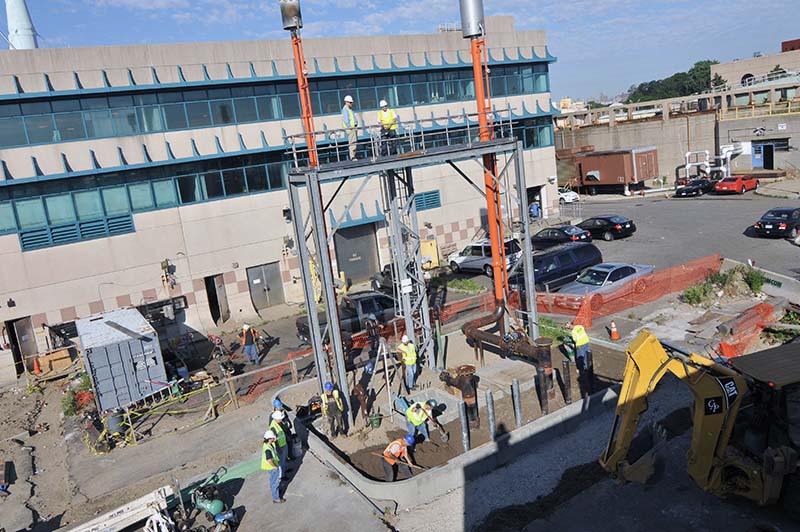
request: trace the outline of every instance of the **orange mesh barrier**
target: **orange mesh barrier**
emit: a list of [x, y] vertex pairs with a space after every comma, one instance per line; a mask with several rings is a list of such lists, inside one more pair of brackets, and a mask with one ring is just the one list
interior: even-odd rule
[[719, 350], [721, 355], [727, 358], [740, 356], [746, 353], [749, 347], [759, 336], [764, 328], [777, 318], [781, 311], [776, 309], [772, 304], [761, 303], [746, 310], [733, 320], [725, 324], [729, 330], [727, 338], [719, 344]]
[[305, 349], [289, 353], [284, 363], [275, 366], [261, 373], [253, 383], [249, 384], [247, 389], [244, 394], [239, 396], [239, 403], [250, 404], [268, 390], [274, 386], [281, 383], [284, 376], [289, 370], [289, 361], [294, 358], [298, 358], [307, 355], [313, 350], [310, 347]]

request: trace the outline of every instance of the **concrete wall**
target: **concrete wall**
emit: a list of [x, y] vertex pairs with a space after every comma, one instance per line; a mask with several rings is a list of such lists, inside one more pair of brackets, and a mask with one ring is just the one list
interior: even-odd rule
[[[730, 120], [724, 120], [719, 123], [720, 144], [727, 144], [737, 141], [746, 141], [767, 143], [775, 139], [789, 139], [789, 151], [775, 151], [774, 156], [775, 168], [795, 172], [800, 171], [800, 115], [796, 114], [791, 115], [787, 114], [746, 119]], [[748, 155], [743, 155], [733, 159], [732, 166], [733, 170], [747, 170], [752, 168], [752, 157]], [[764, 128], [764, 135], [755, 135], [756, 128]]]
[[740, 83], [744, 75], [749, 74], [757, 77], [769, 73], [774, 67], [778, 65], [787, 71], [800, 71], [800, 51], [796, 51], [786, 52], [767, 55], [755, 58], [742, 59], [711, 66], [711, 76], [718, 74], [731, 85], [735, 85]]
[[618, 122], [613, 126], [599, 125], [570, 129], [562, 129], [555, 132], [556, 149], [576, 148], [594, 144], [596, 151], [652, 145], [658, 149], [658, 165], [661, 176], [667, 176], [670, 183], [674, 182], [676, 166], [684, 164], [684, 156], [687, 151], [709, 149], [713, 154], [715, 150], [714, 139], [714, 128], [715, 116], [713, 112], [675, 117], [665, 120], [659, 118], [632, 122]]

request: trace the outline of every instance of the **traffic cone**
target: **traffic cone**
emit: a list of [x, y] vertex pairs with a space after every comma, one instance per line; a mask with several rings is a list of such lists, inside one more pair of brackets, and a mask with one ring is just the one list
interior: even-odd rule
[[40, 363], [39, 365], [38, 357], [35, 357], [33, 363], [33, 372], [36, 376], [37, 375], [41, 374]]
[[610, 330], [610, 339], [613, 341], [620, 340], [620, 335], [617, 329], [616, 325], [614, 321], [611, 321]]

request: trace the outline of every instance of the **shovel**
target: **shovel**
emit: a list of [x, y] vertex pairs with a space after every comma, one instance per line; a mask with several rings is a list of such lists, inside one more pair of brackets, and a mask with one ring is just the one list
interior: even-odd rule
[[435, 422], [436, 427], [437, 429], [440, 433], [440, 441], [444, 443], [446, 443], [449, 441], [450, 437], [449, 433], [445, 431], [444, 427], [438, 422]]

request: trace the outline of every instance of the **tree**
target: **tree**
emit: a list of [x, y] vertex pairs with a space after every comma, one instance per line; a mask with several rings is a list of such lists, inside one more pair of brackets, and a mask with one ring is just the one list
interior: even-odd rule
[[718, 63], [718, 61], [710, 60], [697, 61], [687, 72], [678, 72], [667, 78], [640, 83], [632, 88], [626, 103], [634, 103], [689, 95], [706, 91], [711, 88], [711, 66]]
[[606, 104], [601, 103], [594, 100], [588, 100], [587, 105], [588, 109], [594, 109], [603, 108], [607, 106]]
[[728, 82], [717, 73], [715, 73], [714, 76], [711, 81], [711, 87], [717, 87], [726, 86]]

